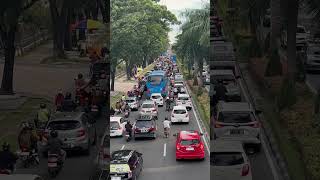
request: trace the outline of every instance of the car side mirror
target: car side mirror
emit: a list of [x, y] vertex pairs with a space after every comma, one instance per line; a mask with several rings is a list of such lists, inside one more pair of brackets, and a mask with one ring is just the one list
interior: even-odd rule
[[261, 114], [263, 112], [260, 110], [255, 110], [256, 115], [257, 114]]

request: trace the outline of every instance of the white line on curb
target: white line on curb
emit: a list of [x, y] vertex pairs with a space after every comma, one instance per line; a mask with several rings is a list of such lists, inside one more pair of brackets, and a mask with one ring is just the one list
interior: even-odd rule
[[166, 143], [164, 143], [164, 148], [163, 155], [165, 158], [166, 154]]
[[124, 144], [121, 148], [122, 151], [125, 147], [125, 146]]

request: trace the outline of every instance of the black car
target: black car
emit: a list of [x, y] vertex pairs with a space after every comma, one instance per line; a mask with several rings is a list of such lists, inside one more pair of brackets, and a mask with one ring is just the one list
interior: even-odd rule
[[151, 119], [153, 120], [139, 120], [135, 122], [134, 127], [134, 137], [135, 139], [140, 138], [151, 138], [155, 139], [156, 138], [156, 134], [157, 128], [155, 120]]
[[134, 150], [117, 150], [119, 151], [114, 151], [111, 156], [110, 165], [110, 175], [109, 180], [113, 179], [126, 180], [137, 180], [137, 178], [140, 174], [142, 170], [143, 166], [143, 161], [142, 154]]

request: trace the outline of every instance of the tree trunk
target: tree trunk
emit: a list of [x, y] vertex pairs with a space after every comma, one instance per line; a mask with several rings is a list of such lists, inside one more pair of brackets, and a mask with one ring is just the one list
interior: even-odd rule
[[126, 70], [127, 80], [130, 80], [131, 76], [131, 71], [129, 63], [129, 61], [124, 62], [126, 63]]
[[[271, 29], [270, 42], [270, 46], [268, 47], [272, 47], [277, 48], [278, 41], [281, 34], [281, 19], [280, 14], [281, 16], [281, 12], [280, 1], [282, 0], [271, 0], [271, 5], [270, 3], [271, 11]], [[271, 51], [272, 53], [272, 50]]]
[[2, 33], [1, 36], [3, 41], [5, 45], [5, 62], [4, 67], [2, 80], [1, 87], [1, 93], [4, 94], [13, 94], [13, 72], [14, 68], [15, 52], [15, 44], [14, 46], [15, 38], [16, 26], [14, 26], [9, 29], [8, 33]]

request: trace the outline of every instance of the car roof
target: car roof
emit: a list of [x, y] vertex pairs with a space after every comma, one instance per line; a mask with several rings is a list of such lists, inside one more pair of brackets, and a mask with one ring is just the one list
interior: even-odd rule
[[49, 120], [52, 121], [67, 120], [79, 120], [84, 113], [85, 112], [58, 112], [60, 113], [55, 113], [51, 119]]
[[124, 117], [117, 116], [112, 116], [111, 118], [110, 116], [110, 121], [121, 121], [119, 120], [123, 118]]
[[253, 109], [250, 103], [246, 102], [228, 102], [220, 101], [217, 106], [217, 107], [220, 111], [237, 112], [246, 112], [253, 111]]
[[136, 100], [138, 98], [134, 97], [127, 97], [126, 100]]
[[179, 97], [191, 97], [187, 94], [183, 94], [179, 93], [178, 96]]
[[[111, 158], [114, 158], [110, 161], [113, 162], [128, 162], [128, 161], [132, 155], [134, 151], [135, 150], [131, 150], [126, 149], [122, 150], [118, 150], [113, 152], [112, 151]], [[116, 155], [116, 157], [112, 157], [114, 156]]]
[[219, 140], [212, 140], [211, 143], [210, 148], [211, 146], [211, 152], [244, 152], [243, 146], [241, 142], [237, 141]]
[[234, 76], [233, 71], [228, 69], [224, 70], [217, 69], [219, 70], [211, 70], [210, 75], [230, 75]]
[[33, 180], [39, 177], [41, 176], [30, 174], [12, 174], [10, 175], [0, 174], [0, 179], [3, 180]]
[[154, 101], [150, 100], [145, 100], [145, 102], [144, 100], [142, 104], [154, 104]]
[[181, 109], [186, 110], [186, 107], [184, 106], [175, 106], [174, 105], [173, 110], [177, 110]]
[[182, 139], [188, 139], [186, 140], [193, 139], [199, 139], [199, 135], [200, 136], [198, 132], [199, 131], [191, 130], [184, 130], [179, 132], [179, 137]]
[[151, 96], [154, 95], [160, 95], [161, 97], [161, 93], [152, 93]]

